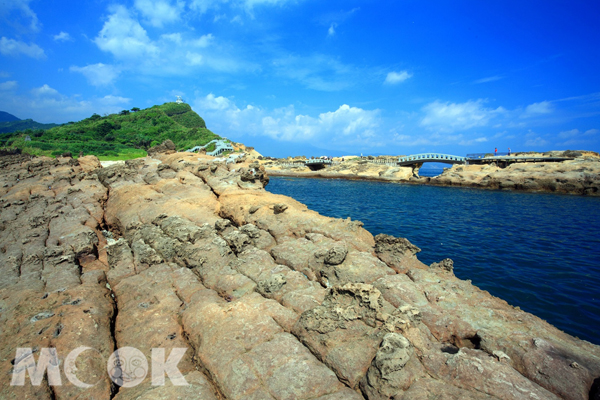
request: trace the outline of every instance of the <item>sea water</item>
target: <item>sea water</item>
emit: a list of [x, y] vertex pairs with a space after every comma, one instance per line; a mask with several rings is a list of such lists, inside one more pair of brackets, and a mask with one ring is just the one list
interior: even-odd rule
[[515, 192], [348, 180], [272, 177], [267, 189], [273, 193], [290, 196], [323, 215], [363, 221], [365, 228], [374, 235], [381, 233], [408, 238], [410, 242], [422, 249], [418, 257], [425, 265], [450, 257], [454, 262], [454, 273], [459, 278], [472, 280], [473, 284], [547, 321], [568, 333], [596, 344], [600, 344], [600, 198], [552, 194]]

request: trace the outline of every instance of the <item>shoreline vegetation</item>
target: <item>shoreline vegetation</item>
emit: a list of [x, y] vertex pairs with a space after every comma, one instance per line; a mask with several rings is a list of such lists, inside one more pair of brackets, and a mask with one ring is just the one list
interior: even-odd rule
[[[506, 399], [536, 398], [577, 400], [596, 397], [600, 389], [600, 346], [581, 340], [455, 276], [450, 258], [426, 266], [416, 257], [420, 249], [402, 237], [369, 234], [361, 222], [325, 217], [291, 198], [265, 191], [269, 178], [264, 166], [253, 157], [227, 158], [177, 152], [165, 146], [151, 156], [117, 163], [104, 168], [96, 157], [35, 157], [15, 154], [2, 157], [0, 180], [0, 269], [0, 298], [3, 314], [11, 317], [0, 334], [0, 352], [10, 361], [17, 347], [55, 347], [61, 356], [80, 346], [90, 347], [105, 361], [116, 348], [134, 345], [150, 360], [152, 347], [189, 349], [177, 365], [189, 386], [153, 387], [149, 378], [134, 388], [120, 388], [119, 397], [143, 397], [162, 396], [243, 399], [269, 392], [274, 398], [363, 399], [442, 397], [478, 400], [490, 397]], [[112, 386], [102, 359], [78, 371], [78, 380], [98, 383], [90, 388], [77, 387], [69, 382], [53, 389], [56, 398], [110, 398]], [[39, 388], [30, 385], [12, 386], [3, 379], [0, 389], [6, 396], [33, 396]], [[7, 377], [13, 367], [9, 362], [1, 364], [0, 371]], [[140, 329], [140, 321], [151, 329]]]

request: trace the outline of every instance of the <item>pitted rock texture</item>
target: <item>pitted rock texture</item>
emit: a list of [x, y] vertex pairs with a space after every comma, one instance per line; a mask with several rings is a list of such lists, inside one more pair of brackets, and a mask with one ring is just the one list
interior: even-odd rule
[[[415, 257], [419, 249], [405, 239], [381, 235], [374, 238], [359, 222], [324, 217], [292, 199], [264, 191], [268, 178], [259, 164], [230, 163], [204, 155], [173, 153], [102, 168], [94, 157], [50, 159], [46, 158], [1, 160], [0, 191], [0, 393], [2, 398], [80, 399], [322, 399], [587, 399], [599, 390], [600, 348], [567, 335], [538, 318], [513, 307], [453, 275], [450, 258], [426, 267]], [[188, 386], [153, 386], [150, 373], [139, 385], [129, 388], [112, 385], [105, 364], [115, 348], [138, 348], [150, 362], [153, 347], [165, 349], [165, 358], [176, 348], [187, 349], [177, 365]], [[78, 388], [61, 372], [62, 386], [50, 385], [46, 377], [39, 386], [10, 386], [12, 372], [28, 367], [15, 357], [17, 347], [32, 348], [35, 361], [43, 348], [56, 347], [60, 367], [71, 350], [81, 346], [92, 347], [77, 359], [76, 378], [94, 386]]]

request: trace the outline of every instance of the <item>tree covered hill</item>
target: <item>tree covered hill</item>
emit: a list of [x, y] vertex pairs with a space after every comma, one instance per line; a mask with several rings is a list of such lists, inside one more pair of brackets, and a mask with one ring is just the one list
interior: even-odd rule
[[41, 123], [31, 120], [33, 119], [27, 119], [25, 120], [18, 120], [14, 121], [0, 122], [0, 133], [7, 133], [19, 131], [32, 130], [46, 130], [60, 125], [52, 123], [46, 124]]
[[147, 149], [168, 139], [174, 142], [178, 150], [184, 150], [198, 145], [202, 145], [214, 139], [220, 139], [220, 137], [207, 129], [204, 120], [192, 110], [188, 104], [172, 102], [142, 110], [134, 108], [130, 111], [124, 110], [119, 113], [105, 116], [94, 114], [90, 117], [75, 123], [71, 122], [46, 130], [39, 129], [0, 134], [0, 140], [3, 146], [20, 149], [29, 154], [55, 156], [69, 151], [75, 156], [81, 152], [85, 155], [93, 154], [103, 159], [127, 159], [145, 156]]

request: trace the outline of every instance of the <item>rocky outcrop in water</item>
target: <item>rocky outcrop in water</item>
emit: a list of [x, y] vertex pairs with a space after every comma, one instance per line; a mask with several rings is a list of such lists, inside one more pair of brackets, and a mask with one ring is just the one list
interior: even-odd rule
[[573, 153], [580, 156], [574, 160], [559, 162], [516, 163], [502, 168], [492, 164], [488, 165], [472, 165], [462, 166], [456, 165], [444, 171], [442, 175], [429, 179], [427, 183], [440, 185], [477, 187], [495, 189], [531, 191], [600, 196], [600, 159], [597, 155], [584, 156], [580, 153]]
[[336, 161], [334, 165], [315, 171], [305, 166], [303, 160], [273, 160], [265, 159], [261, 161], [269, 174], [276, 176], [311, 177], [355, 179], [402, 182], [417, 184], [428, 184], [444, 186], [458, 186], [508, 190], [514, 190], [600, 196], [600, 154], [588, 151], [555, 151], [551, 152], [527, 154], [531, 157], [571, 157], [575, 159], [561, 162], [521, 162], [502, 167], [495, 164], [469, 165], [456, 164], [450, 168], [446, 168], [442, 174], [432, 178], [419, 176], [418, 172], [422, 164], [411, 167], [401, 167], [393, 165], [397, 158], [350, 159], [343, 162]]
[[[69, 399], [73, 398], [118, 399], [399, 399], [596, 399], [600, 386], [600, 347], [567, 335], [547, 323], [453, 276], [451, 259], [425, 266], [415, 257], [419, 249], [406, 240], [383, 235], [374, 238], [359, 222], [324, 217], [289, 198], [264, 191], [268, 178], [259, 164], [215, 162], [211, 157], [178, 153], [137, 160], [102, 169], [94, 157], [53, 159], [45, 158], [4, 160], [0, 182], [0, 392], [4, 398]], [[130, 346], [140, 350], [150, 363], [153, 349], [164, 349], [163, 361], [178, 348], [188, 349], [176, 365], [187, 385], [153, 384], [150, 374], [133, 388], [112, 385], [106, 365], [112, 351]], [[31, 348], [36, 362], [46, 348], [55, 348], [62, 385], [50, 384], [48, 376], [34, 387], [27, 376], [24, 386], [11, 386], [11, 376], [30, 365], [17, 357], [16, 348]], [[89, 348], [74, 362], [66, 358], [70, 351], [83, 345]], [[66, 378], [65, 367], [82, 382], [94, 385], [83, 389]], [[130, 365], [121, 360], [125, 373]]]
[[275, 160], [265, 159], [261, 160], [261, 164], [263, 164], [269, 174], [275, 176], [313, 177], [388, 181], [407, 181], [418, 174], [419, 167], [402, 167], [394, 165], [397, 161], [397, 157], [394, 158], [390, 157], [383, 158], [362, 159], [357, 157], [348, 159], [342, 162], [339, 158], [335, 160], [333, 164], [322, 169], [313, 170], [304, 164], [305, 159], [296, 159], [292, 160], [280, 159]]

